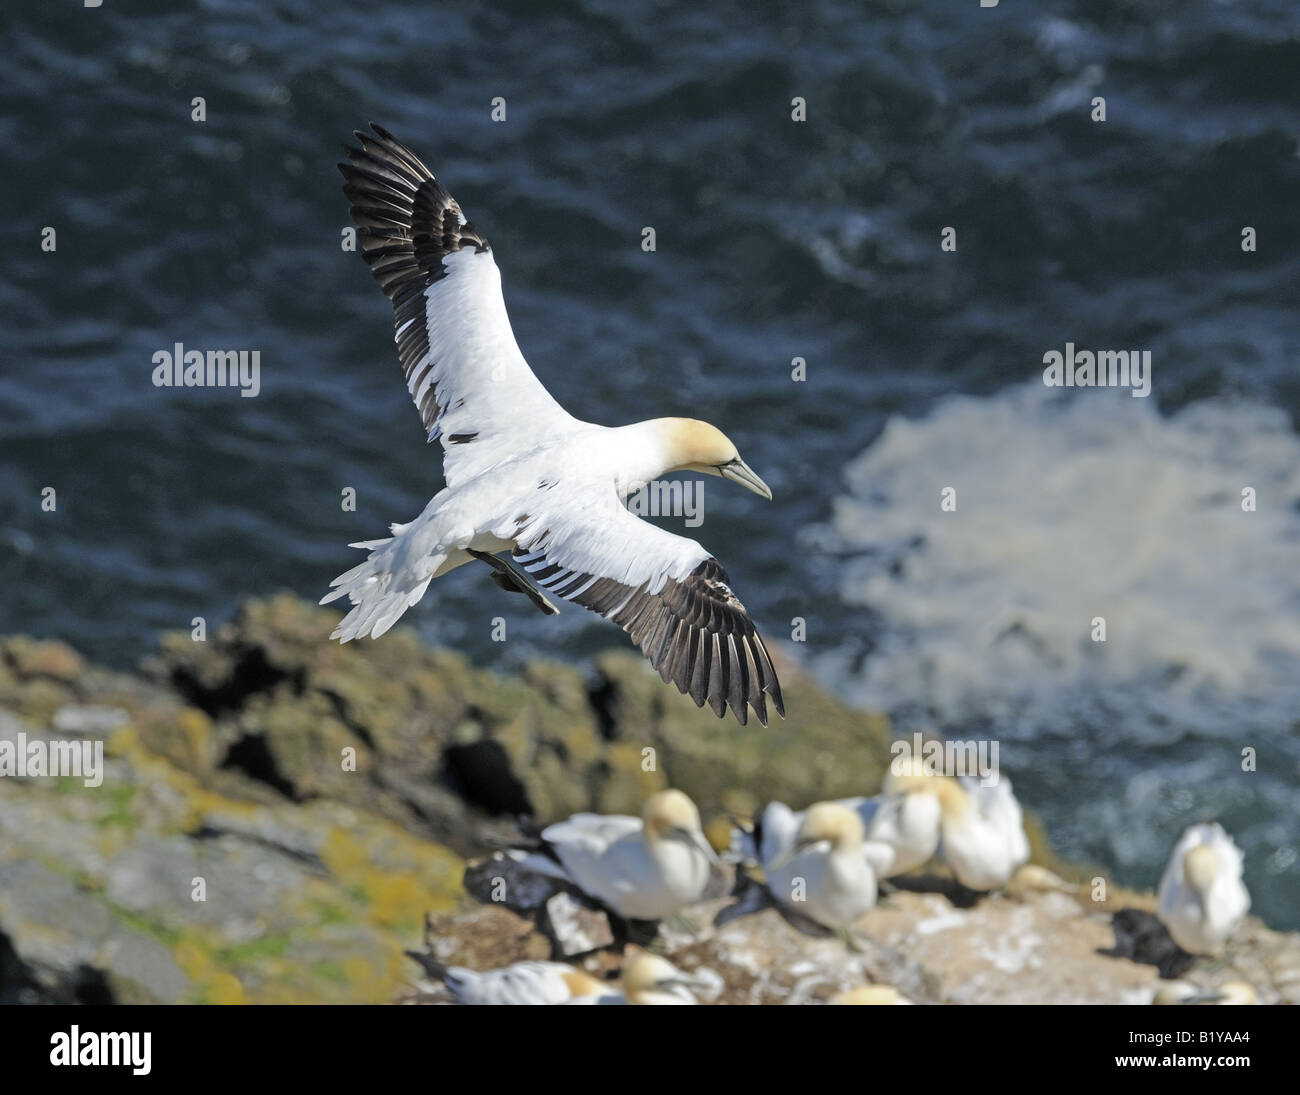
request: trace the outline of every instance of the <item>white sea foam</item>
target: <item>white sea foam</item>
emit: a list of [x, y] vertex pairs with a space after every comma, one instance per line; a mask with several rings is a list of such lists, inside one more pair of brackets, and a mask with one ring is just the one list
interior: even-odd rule
[[[910, 705], [945, 723], [979, 714], [993, 719], [1053, 697], [1059, 711], [1062, 685], [1150, 696], [1157, 681], [1162, 703], [1195, 712], [1206, 695], [1250, 695], [1255, 715], [1296, 709], [1300, 683], [1300, 444], [1283, 412], [1248, 403], [1200, 402], [1164, 418], [1152, 402], [1103, 389], [1057, 393], [1034, 382], [987, 397], [951, 397], [919, 421], [895, 416], [875, 442], [846, 469], [849, 492], [834, 507], [832, 544], [847, 555], [842, 590], [846, 602], [868, 608], [881, 620], [877, 648], [847, 686], [859, 701], [893, 710]], [[941, 512], [940, 491], [956, 488], [957, 512]], [[1105, 617], [1106, 643], [1091, 641], [1092, 618]], [[1244, 487], [1257, 491], [1257, 512], [1242, 510]]]

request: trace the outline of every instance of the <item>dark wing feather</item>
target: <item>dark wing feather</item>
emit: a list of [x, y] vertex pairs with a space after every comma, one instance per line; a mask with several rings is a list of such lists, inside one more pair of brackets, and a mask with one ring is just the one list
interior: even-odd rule
[[363, 256], [394, 309], [395, 341], [408, 388], [431, 442], [442, 436], [447, 485], [463, 482], [517, 453], [519, 446], [569, 425], [573, 420], [548, 394], [519, 351], [506, 311], [499, 272], [486, 239], [464, 216], [461, 207], [416, 155], [376, 125], [373, 134], [358, 132], [359, 147], [348, 148], [348, 162], [339, 164]]
[[768, 725], [767, 699], [784, 718], [781, 690], [771, 658], [746, 609], [731, 590], [726, 572], [715, 559], [707, 558], [683, 579], [668, 579], [658, 592], [569, 569], [550, 561], [543, 550], [516, 551], [515, 560], [541, 588], [594, 611], [622, 627], [638, 645], [665, 682], [671, 683], [702, 707], [706, 702], [719, 718], [729, 706], [743, 726], [752, 707], [761, 724]]
[[[447, 255], [470, 247], [477, 252], [490, 250], [486, 239], [465, 219], [458, 203], [418, 158], [382, 128], [372, 123], [374, 134], [354, 131], [362, 147], [347, 147], [349, 162], [339, 164], [362, 252], [375, 280], [393, 303], [399, 356], [411, 393], [416, 394], [427, 370], [432, 368], [425, 318], [425, 289], [447, 275], [443, 260]], [[435, 384], [430, 384], [417, 406], [431, 440], [436, 434], [439, 406]]]

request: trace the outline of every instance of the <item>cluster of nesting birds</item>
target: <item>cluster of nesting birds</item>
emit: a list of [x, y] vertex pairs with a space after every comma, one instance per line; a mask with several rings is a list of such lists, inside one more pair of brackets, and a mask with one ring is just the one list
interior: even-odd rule
[[[655, 921], [676, 916], [703, 899], [713, 868], [724, 860], [761, 876], [761, 891], [791, 922], [838, 934], [855, 949], [854, 925], [876, 905], [879, 882], [907, 873], [939, 855], [960, 885], [978, 893], [1001, 889], [1030, 857], [1020, 806], [1006, 778], [991, 785], [927, 773], [916, 766], [889, 775], [879, 796], [816, 803], [801, 812], [775, 801], [758, 812], [751, 826], [737, 825], [729, 848], [719, 858], [704, 835], [697, 806], [679, 790], [664, 790], [648, 798], [640, 817], [578, 814], [542, 830], [531, 848], [512, 848], [506, 855], [525, 871], [561, 882], [607, 910], [613, 923]], [[706, 986], [659, 956], [645, 952], [627, 961], [619, 989], [563, 962], [528, 961], [486, 972], [444, 966], [427, 956], [416, 956], [432, 979], [441, 980], [457, 1003], [469, 1004], [696, 1004], [695, 991]], [[1239, 850], [1219, 824], [1200, 824], [1183, 833], [1159, 886], [1158, 916], [1180, 948], [1192, 955], [1218, 955], [1250, 907]], [[1214, 994], [1176, 980], [1159, 989], [1153, 1003], [1254, 1002], [1249, 985], [1230, 983]], [[870, 985], [838, 994], [829, 1003], [909, 1004], [891, 985]]]

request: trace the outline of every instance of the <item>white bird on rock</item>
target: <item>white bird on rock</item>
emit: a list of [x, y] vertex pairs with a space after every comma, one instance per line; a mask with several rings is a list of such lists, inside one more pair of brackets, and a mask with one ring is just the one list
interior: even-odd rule
[[722, 718], [728, 705], [743, 725], [750, 707], [766, 725], [768, 699], [784, 715], [780, 686], [770, 656], [722, 566], [699, 543], [653, 526], [628, 511], [624, 500], [651, 482], [676, 471], [724, 476], [769, 500], [772, 493], [720, 429], [690, 418], [659, 418], [615, 428], [580, 421], [558, 404], [531, 371], [512, 335], [492, 250], [444, 187], [411, 151], [373, 124], [340, 165], [364, 257], [394, 307], [396, 350], [430, 441], [441, 437], [445, 486], [412, 522], [391, 525], [391, 537], [351, 545], [369, 551], [366, 561], [336, 578], [322, 604], [346, 595], [353, 606], [331, 636], [345, 642], [367, 634], [378, 638], [424, 595], [430, 581], [476, 558], [490, 565], [499, 587], [526, 594], [544, 613], [556, 612], [548, 593], [576, 603], [620, 625], [666, 681]]
[[572, 1005], [696, 1005], [697, 1001], [691, 990], [706, 988], [703, 983], [685, 974], [666, 960], [656, 955], [643, 953], [632, 959], [624, 969], [621, 992], [605, 987], [599, 993], [571, 999], [563, 1002]]
[[[739, 824], [732, 830], [731, 845], [726, 856], [728, 862], [762, 867], [765, 859], [772, 862], [794, 846], [808, 811], [795, 811], [782, 802], [774, 801], [766, 804], [757, 814], [751, 827]], [[884, 840], [874, 841], [864, 836], [862, 848], [864, 857], [877, 878], [887, 876], [895, 861], [895, 849]], [[834, 802], [858, 813], [865, 827], [876, 814], [880, 799], [850, 798]]]
[[455, 1003], [463, 1005], [553, 1005], [606, 992], [610, 988], [607, 984], [577, 968], [563, 963], [544, 961], [522, 961], [503, 968], [480, 972], [465, 968], [444, 966], [428, 955], [408, 952], [425, 970], [432, 979], [440, 980], [447, 987]]
[[934, 789], [940, 804], [941, 854], [959, 883], [973, 890], [990, 891], [1006, 885], [1019, 867], [1028, 860], [1030, 851], [1023, 825], [1022, 810], [1014, 795], [1010, 780], [1001, 776], [995, 784], [985, 786], [973, 779], [937, 778]]
[[1179, 947], [1189, 954], [1216, 955], [1222, 952], [1225, 942], [1237, 929], [1250, 907], [1250, 896], [1242, 880], [1243, 856], [1227, 832], [1217, 822], [1189, 826], [1177, 843], [1159, 885], [1157, 896], [1157, 915]]
[[772, 803], [763, 811], [758, 839], [759, 856], [767, 889], [775, 899], [795, 913], [830, 929], [845, 932], [877, 903], [877, 879], [864, 848], [864, 827], [856, 811], [833, 801], [814, 804], [800, 816], [780, 803]]
[[891, 861], [883, 867], [877, 867], [878, 877], [891, 878], [905, 873], [928, 862], [936, 853], [939, 844], [941, 808], [936, 788], [939, 777], [926, 774], [919, 764], [901, 773], [889, 772], [885, 778], [881, 794], [872, 798], [847, 799], [842, 802], [858, 812], [864, 823], [867, 845], [887, 845], [892, 851]]
[[678, 790], [664, 790], [648, 798], [641, 817], [580, 813], [541, 831], [542, 850], [526, 852], [516, 850], [511, 854], [528, 870], [567, 882], [625, 920], [660, 920], [701, 899], [716, 858], [702, 830], [698, 809], [688, 796]]

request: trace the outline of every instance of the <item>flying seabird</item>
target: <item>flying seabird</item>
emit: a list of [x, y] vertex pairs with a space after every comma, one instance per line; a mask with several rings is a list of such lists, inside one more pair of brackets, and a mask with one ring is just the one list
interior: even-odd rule
[[322, 604], [346, 595], [353, 607], [330, 637], [346, 642], [363, 635], [378, 638], [423, 596], [431, 580], [476, 558], [488, 564], [500, 588], [525, 593], [543, 613], [555, 613], [550, 593], [600, 614], [625, 629], [666, 682], [723, 718], [728, 705], [743, 725], [750, 706], [765, 726], [767, 697], [784, 716], [780, 686], [768, 652], [721, 564], [697, 542], [657, 528], [627, 510], [624, 500], [650, 482], [679, 470], [725, 477], [770, 500], [772, 493], [719, 428], [692, 418], [660, 418], [613, 428], [577, 420], [557, 403], [533, 373], [515, 342], [504, 303], [500, 275], [487, 240], [466, 218], [455, 200], [414, 153], [374, 123], [340, 165], [364, 257], [394, 308], [398, 355], [429, 440], [442, 440], [445, 486], [411, 523], [391, 525], [392, 537], [350, 545], [370, 551], [366, 561], [336, 578]]
[[512, 851], [512, 856], [530, 871], [567, 882], [624, 920], [655, 921], [671, 915], [702, 898], [716, 858], [702, 831], [698, 809], [688, 796], [674, 789], [654, 793], [645, 803], [641, 817], [581, 813], [541, 830], [541, 851]]
[[1217, 955], [1242, 921], [1250, 907], [1250, 897], [1242, 879], [1243, 856], [1233, 841], [1219, 823], [1208, 823], [1189, 826], [1176, 845], [1160, 882], [1157, 894], [1157, 915], [1182, 951], [1196, 955]]

